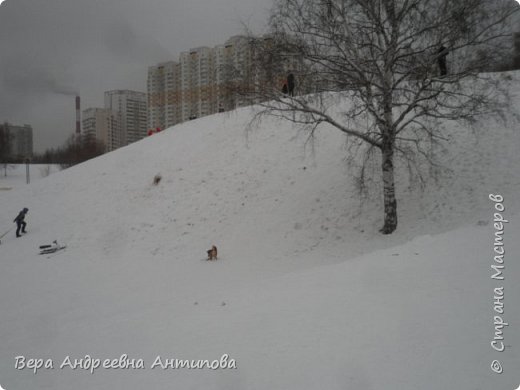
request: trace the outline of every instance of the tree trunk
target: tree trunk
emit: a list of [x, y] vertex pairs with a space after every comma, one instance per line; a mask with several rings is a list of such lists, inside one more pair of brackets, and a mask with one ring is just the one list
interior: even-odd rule
[[380, 230], [381, 233], [386, 234], [391, 234], [397, 227], [397, 204], [395, 196], [394, 170], [393, 159], [393, 146], [391, 142], [384, 142], [381, 149], [382, 153], [382, 166], [384, 201], [384, 225]]

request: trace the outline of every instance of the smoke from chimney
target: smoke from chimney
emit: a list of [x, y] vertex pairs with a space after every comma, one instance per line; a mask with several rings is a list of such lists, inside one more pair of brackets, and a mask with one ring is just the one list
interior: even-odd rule
[[75, 102], [76, 108], [76, 134], [79, 135], [81, 134], [80, 112], [80, 96], [76, 96]]

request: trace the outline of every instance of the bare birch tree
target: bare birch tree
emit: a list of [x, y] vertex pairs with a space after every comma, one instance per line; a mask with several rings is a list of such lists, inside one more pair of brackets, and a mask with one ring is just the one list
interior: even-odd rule
[[[269, 44], [257, 46], [254, 64], [258, 67], [256, 81], [248, 90], [257, 101], [261, 101], [262, 113], [279, 116], [308, 127], [312, 135], [324, 122], [347, 134], [351, 141], [371, 152], [375, 149], [380, 152], [383, 189], [384, 224], [380, 231], [385, 234], [393, 233], [398, 224], [394, 164], [396, 158], [432, 157], [424, 148], [425, 140], [432, 142], [444, 139], [439, 124], [443, 120], [471, 120], [477, 115], [495, 110], [489, 87], [482, 87], [483, 70], [493, 70], [493, 64], [500, 61], [503, 55], [511, 55], [511, 30], [508, 26], [509, 19], [519, 8], [514, 1], [454, 0], [275, 0], [270, 25]], [[284, 57], [289, 60], [298, 59], [299, 69], [284, 68], [296, 75], [296, 92], [294, 96], [283, 93], [281, 86], [262, 77], [263, 60], [277, 58], [284, 62]], [[338, 92], [345, 98], [339, 112], [330, 106], [330, 92]]]

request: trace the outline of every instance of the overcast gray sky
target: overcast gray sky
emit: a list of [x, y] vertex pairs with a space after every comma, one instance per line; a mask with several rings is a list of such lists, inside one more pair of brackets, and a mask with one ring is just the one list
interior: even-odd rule
[[177, 60], [180, 52], [199, 46], [212, 46], [223, 43], [231, 36], [244, 32], [244, 22], [255, 33], [263, 33], [272, 0], [19, 0], [5, 0], [0, 6], [0, 122], [8, 121], [14, 124], [29, 124], [33, 126], [35, 151], [42, 151], [47, 148], [61, 145], [75, 129], [74, 94], [79, 93], [82, 99], [82, 109], [90, 107], [102, 107], [104, 91], [115, 89], [134, 89], [146, 92], [147, 67], [162, 61]]

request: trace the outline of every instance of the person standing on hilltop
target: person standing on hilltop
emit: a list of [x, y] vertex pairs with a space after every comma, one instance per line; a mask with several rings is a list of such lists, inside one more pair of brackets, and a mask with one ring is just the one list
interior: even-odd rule
[[447, 62], [446, 58], [448, 53], [448, 49], [445, 46], [441, 45], [437, 52], [438, 56], [437, 60], [440, 74], [441, 77], [447, 75]]
[[288, 93], [290, 97], [294, 96], [295, 81], [295, 77], [293, 73], [290, 73], [287, 77], [287, 83]]

